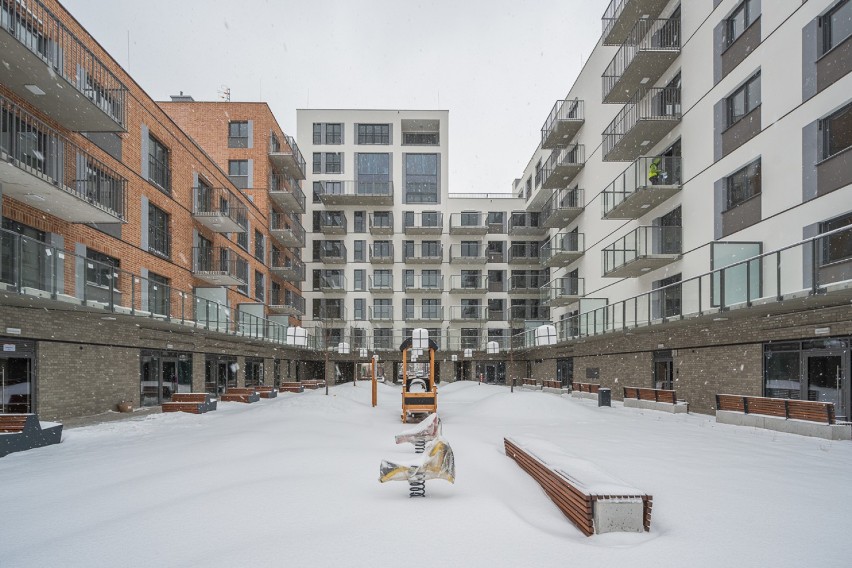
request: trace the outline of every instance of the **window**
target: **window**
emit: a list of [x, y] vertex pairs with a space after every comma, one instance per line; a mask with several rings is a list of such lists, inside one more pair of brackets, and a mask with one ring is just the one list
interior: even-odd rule
[[423, 227], [441, 227], [439, 212], [431, 211], [425, 211], [421, 213], [421, 222]]
[[757, 160], [731, 175], [726, 178], [726, 210], [733, 208], [753, 197], [761, 192], [761, 161]]
[[248, 148], [249, 132], [249, 125], [247, 121], [234, 121], [229, 122], [228, 133], [228, 148]]
[[735, 42], [739, 37], [760, 15], [760, 8], [757, 0], [744, 0], [726, 20], [726, 41], [729, 46]]
[[428, 241], [421, 241], [421, 253], [422, 257], [434, 258], [442, 256], [441, 255], [440, 241]]
[[249, 269], [248, 261], [239, 256], [236, 256], [235, 268], [236, 270], [236, 277], [244, 282], [244, 283], [237, 286], [237, 290], [246, 295], [248, 295]]
[[163, 257], [170, 258], [170, 245], [169, 216], [166, 212], [149, 203], [148, 220], [148, 251]]
[[403, 145], [439, 145], [439, 133], [435, 132], [403, 132]]
[[383, 195], [389, 194], [390, 171], [390, 154], [368, 153], [359, 153], [357, 156], [357, 190], [358, 194], [372, 195], [376, 194]]
[[170, 314], [169, 306], [170, 296], [169, 279], [163, 276], [149, 272], [147, 281], [148, 295], [148, 311], [155, 314], [166, 315]]
[[390, 124], [357, 124], [357, 144], [361, 145], [372, 144], [381, 144], [385, 145], [390, 144]]
[[257, 260], [264, 262], [265, 256], [264, 238], [262, 232], [255, 230], [254, 235], [254, 255]]
[[313, 173], [324, 173], [337, 174], [342, 173], [342, 153], [333, 152], [319, 153], [313, 153], [312, 159]]
[[245, 189], [249, 187], [248, 179], [249, 173], [249, 165], [248, 160], [229, 160], [228, 165], [228, 169], [229, 177], [236, 187], [241, 189]]
[[747, 114], [759, 106], [761, 101], [760, 82], [760, 72], [758, 72], [732, 94], [727, 99], [728, 123], [729, 127], [740, 120]]
[[389, 299], [374, 299], [372, 318], [376, 319], [387, 320], [393, 319], [392, 301]]
[[[314, 152], [312, 158], [312, 173], [322, 173], [322, 154], [318, 152]], [[315, 182], [314, 181], [315, 185], [319, 182]]]
[[355, 291], [365, 291], [365, 269], [355, 269], [353, 275], [353, 287]]
[[822, 223], [820, 223], [819, 229], [821, 234], [845, 227], [849, 227], [849, 229], [844, 231], [840, 231], [822, 239], [821, 264], [824, 265], [836, 262], [852, 260], [852, 213], [850, 213]]
[[365, 299], [361, 298], [354, 299], [354, 320], [366, 320], [365, 307]]
[[375, 270], [373, 274], [373, 288], [379, 288], [392, 289], [393, 285], [392, 270], [382, 269], [384, 270]]
[[236, 241], [238, 245], [244, 250], [249, 251], [249, 237], [247, 231], [242, 231], [244, 232], [237, 233], [237, 237]]
[[378, 211], [373, 213], [372, 226], [378, 228], [385, 228], [387, 229], [392, 228], [392, 213], [388, 211]]
[[354, 211], [353, 228], [354, 233], [362, 233], [366, 232], [366, 224], [365, 222], [366, 212], [362, 211]]
[[356, 262], [365, 262], [365, 240], [354, 240], [354, 256], [353, 260]]
[[438, 203], [438, 154], [405, 154], [405, 203]]
[[505, 241], [488, 241], [486, 254], [489, 262], [503, 262], [505, 258], [504, 253], [504, 249]]
[[501, 211], [497, 212], [488, 212], [487, 219], [487, 225], [498, 225], [502, 227], [504, 220], [504, 212]]
[[825, 159], [844, 151], [852, 146], [852, 102], [826, 118], [820, 121], [820, 128], [822, 132], [822, 158]]
[[422, 288], [433, 288], [438, 289], [440, 286], [440, 270], [423, 270], [421, 274], [422, 284]]
[[122, 180], [107, 173], [102, 169], [93, 164], [91, 161], [87, 160], [86, 165], [85, 178], [77, 182], [78, 189], [89, 199], [107, 207], [123, 216], [124, 215], [123, 192], [123, 184]]
[[821, 17], [820, 23], [823, 30], [823, 53], [827, 52], [841, 43], [852, 34], [852, 1], [848, 0], [843, 0], [829, 12]]
[[441, 316], [440, 311], [441, 301], [438, 299], [422, 299], [422, 315], [423, 319], [440, 319]]
[[343, 123], [313, 123], [313, 144], [317, 145], [324, 144], [343, 144]]
[[312, 203], [321, 203], [320, 193], [321, 194], [323, 193], [322, 182], [314, 181], [312, 185]]
[[482, 214], [479, 212], [473, 212], [468, 211], [460, 213], [460, 226], [465, 227], [477, 227], [481, 225]]
[[171, 193], [171, 187], [170, 154], [168, 149], [154, 137], [149, 135], [149, 160], [148, 179], [160, 189], [167, 193]]
[[265, 301], [265, 281], [264, 274], [259, 271], [255, 271], [255, 297], [258, 301], [263, 302]]
[[281, 286], [279, 283], [273, 280], [270, 287], [270, 305], [283, 305], [283, 298]]
[[471, 257], [475, 258], [480, 256], [480, 247], [481, 243], [477, 241], [462, 241], [460, 246], [461, 256], [464, 257]]
[[86, 254], [86, 284], [109, 289], [112, 282], [113, 289], [117, 290], [118, 285], [116, 269], [121, 265], [118, 259], [97, 251], [87, 249]]

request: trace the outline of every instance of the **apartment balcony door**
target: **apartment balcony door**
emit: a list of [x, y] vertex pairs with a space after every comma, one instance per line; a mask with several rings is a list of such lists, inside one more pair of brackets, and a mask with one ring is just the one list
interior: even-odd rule
[[849, 350], [831, 350], [829, 351], [812, 351], [804, 353], [803, 368], [803, 377], [806, 388], [807, 400], [834, 403], [837, 420], [848, 420], [850, 416], [850, 391]]

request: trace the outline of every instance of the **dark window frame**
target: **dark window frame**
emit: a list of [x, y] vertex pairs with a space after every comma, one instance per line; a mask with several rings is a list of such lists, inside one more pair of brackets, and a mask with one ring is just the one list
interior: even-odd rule
[[[760, 83], [761, 73], [759, 69], [757, 72], [750, 77], [732, 93], [726, 99], [726, 111], [727, 127], [729, 128], [741, 120], [747, 115], [761, 105], [761, 87]], [[740, 95], [742, 96], [742, 112], [738, 114], [736, 110], [737, 100]]]
[[390, 139], [391, 125], [388, 123], [371, 123], [367, 124], [357, 124], [356, 143], [359, 145], [390, 145]]
[[148, 181], [167, 194], [171, 194], [171, 169], [170, 150], [161, 142], [149, 132], [149, 137], [148, 158], [149, 162], [148, 173]]
[[841, 38], [833, 37], [831, 22], [833, 16], [845, 9], [850, 10], [850, 16], [852, 16], [852, 0], [843, 0], [839, 2], [827, 12], [819, 18], [819, 24], [822, 29], [821, 55], [824, 55], [842, 43], [852, 35], [852, 26], [849, 33]]
[[748, 164], [725, 178], [725, 207], [723, 213], [735, 208], [762, 193], [762, 173], [761, 160], [758, 159]]
[[249, 134], [248, 122], [246, 119], [241, 121], [230, 121], [228, 124], [228, 148], [248, 148]]
[[822, 137], [821, 142], [821, 160], [825, 160], [842, 153], [852, 148], [852, 123], [845, 131], [848, 144], [843, 147], [838, 149], [832, 147], [832, 122], [842, 117], [852, 122], [852, 101], [819, 121], [819, 128]]
[[148, 252], [164, 258], [171, 258], [170, 217], [169, 213], [153, 204], [149, 202], [148, 215]]

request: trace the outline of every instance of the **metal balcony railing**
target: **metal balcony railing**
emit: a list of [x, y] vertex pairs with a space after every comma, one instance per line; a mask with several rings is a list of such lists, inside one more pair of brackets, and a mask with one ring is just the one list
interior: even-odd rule
[[680, 190], [682, 186], [682, 158], [678, 156], [647, 156], [639, 158], [619, 175], [602, 193], [603, 207], [603, 217], [607, 219], [635, 219], [657, 206]]
[[346, 321], [346, 309], [339, 303], [328, 303], [324, 301], [320, 301], [317, 305], [315, 305], [312, 313], [313, 319], [322, 321], [323, 320]]
[[[126, 87], [90, 49], [55, 15], [39, 0], [15, 1], [0, 2], [0, 26], [14, 38], [26, 49], [48, 66], [51, 80], [54, 84], [58, 75], [120, 127], [114, 130], [125, 129], [125, 113]], [[47, 106], [46, 111], [62, 123], [64, 109]], [[53, 91], [54, 85], [42, 84], [43, 90]], [[55, 93], [50, 91], [51, 98], [62, 96], [61, 89]], [[35, 78], [27, 77], [23, 84]], [[90, 129], [81, 127], [72, 129], [85, 130]], [[71, 123], [80, 118], [70, 118]]]
[[508, 233], [510, 236], [527, 235], [539, 235], [546, 232], [546, 228], [540, 224], [541, 216], [539, 212], [527, 212], [513, 211], [509, 217]]
[[566, 305], [575, 302], [585, 295], [585, 282], [583, 278], [561, 277], [552, 280], [541, 287], [541, 303], [546, 306], [555, 307]]
[[539, 260], [541, 265], [549, 267], [567, 265], [581, 257], [585, 253], [584, 242], [584, 233], [570, 232], [560, 232], [554, 235], [541, 246], [539, 253]]
[[471, 264], [481, 264], [487, 262], [487, 257], [485, 253], [485, 243], [479, 243], [475, 246], [462, 244], [450, 246], [450, 262], [462, 264], [468, 263]]
[[508, 263], [513, 264], [539, 264], [539, 253], [540, 245], [536, 242], [530, 242], [524, 244], [514, 243], [510, 246], [508, 254]]
[[576, 188], [572, 189], [561, 188], [554, 191], [553, 195], [549, 198], [543, 207], [540, 216], [540, 224], [545, 227], [550, 228], [559, 228], [567, 226], [583, 212], [584, 206], [584, 190]]
[[450, 280], [450, 288], [451, 292], [470, 293], [476, 292], [485, 293], [488, 289], [488, 279], [486, 275], [478, 274], [464, 274], [460, 275], [451, 275]]
[[349, 198], [389, 198], [392, 200], [394, 194], [393, 181], [388, 181], [332, 180], [320, 181], [320, 191], [318, 192], [320, 199]]
[[3, 116], [3, 128], [0, 132], [0, 151], [4, 166], [0, 166], [0, 174], [4, 173], [6, 168], [13, 168], [2, 176], [5, 182], [4, 193], [34, 207], [71, 222], [113, 222], [126, 220], [126, 180], [117, 172], [38, 119], [7, 99], [0, 97], [0, 112]]
[[488, 228], [486, 224], [487, 213], [477, 212], [461, 212], [450, 214], [450, 234], [485, 234]]
[[240, 283], [248, 283], [244, 275], [240, 274], [237, 267], [238, 255], [229, 249], [221, 247], [204, 248], [200, 247], [193, 247], [193, 272], [196, 277], [200, 277], [206, 275], [222, 275], [240, 281]]
[[393, 263], [394, 259], [394, 248], [392, 242], [384, 242], [380, 244], [375, 243], [369, 247], [369, 252], [370, 262], [373, 263], [386, 264]]
[[440, 234], [443, 229], [443, 212], [417, 212], [407, 211], [403, 213], [403, 230], [405, 234]]
[[549, 114], [541, 130], [541, 145], [542, 149], [561, 148], [568, 146], [583, 124], [584, 120], [584, 101], [576, 99], [570, 100], [558, 100]]
[[403, 320], [408, 321], [443, 321], [444, 317], [444, 313], [443, 306], [439, 305], [405, 305], [403, 308]]
[[269, 218], [269, 228], [273, 237], [286, 246], [297, 248], [304, 247], [306, 240], [306, 232], [304, 228], [295, 217], [272, 211]]
[[322, 270], [319, 275], [319, 280], [318, 284], [319, 290], [325, 293], [345, 293], [347, 290], [347, 284], [345, 275], [340, 271], [334, 271]]
[[603, 249], [603, 276], [637, 276], [670, 263], [682, 254], [682, 227], [650, 226], [643, 226], [635, 229]]
[[281, 207], [290, 212], [304, 213], [306, 210], [306, 197], [300, 186], [299, 181], [288, 175], [271, 173], [269, 179], [269, 197]]
[[656, 19], [665, 7], [669, 4], [669, 0], [611, 0], [602, 18], [602, 44], [607, 46], [614, 45], [620, 45], [627, 40], [629, 34], [635, 23], [641, 19]]
[[301, 179], [305, 179], [306, 163], [294, 138], [285, 134], [286, 147], [282, 147], [276, 137], [270, 137], [269, 152], [270, 159], [275, 166], [293, 178]]
[[547, 189], [555, 189], [567, 187], [585, 165], [585, 147], [581, 144], [575, 144], [561, 149], [557, 151], [553, 151], [541, 171], [541, 187]]
[[319, 217], [319, 222], [318, 231], [327, 234], [346, 234], [348, 231], [348, 222], [344, 211], [321, 211]]
[[372, 276], [368, 277], [368, 286], [370, 291], [374, 293], [379, 293], [383, 292], [390, 293], [394, 292], [393, 274], [388, 274], [390, 275], [376, 277]]
[[272, 249], [270, 270], [275, 274], [281, 277], [294, 282], [300, 282], [305, 280], [305, 264], [298, 259], [286, 256], [281, 252], [276, 249]]
[[534, 293], [538, 295], [542, 286], [547, 282], [547, 271], [542, 271], [535, 274], [514, 274], [509, 276], [509, 293]]
[[488, 311], [486, 306], [482, 305], [455, 305], [451, 307], [451, 319], [454, 321], [486, 321]]
[[271, 310], [287, 314], [301, 316], [305, 314], [305, 299], [297, 294], [290, 290], [282, 290], [277, 293], [273, 290], [270, 294], [269, 305]]
[[371, 234], [381, 234], [385, 235], [394, 233], [394, 221], [392, 212], [385, 212], [379, 213], [373, 212], [369, 214], [369, 227]]
[[407, 293], [417, 292], [430, 293], [439, 293], [443, 291], [444, 287], [444, 275], [430, 275], [426, 276], [420, 275], [415, 276], [409, 276], [404, 279], [404, 291]]
[[417, 263], [435, 263], [440, 264], [443, 259], [443, 244], [435, 244], [425, 245], [421, 244], [420, 246], [405, 246], [403, 253], [403, 258], [404, 262]]
[[321, 241], [319, 245], [319, 258], [321, 262], [332, 263], [347, 263], [347, 250], [345, 245], [340, 241]]
[[372, 321], [394, 321], [393, 305], [374, 305], [369, 307], [369, 316]]
[[193, 188], [194, 199], [193, 216], [203, 224], [212, 230], [218, 232], [246, 232], [248, 224], [248, 218], [247, 207], [240, 202], [236, 195], [224, 188], [212, 188], [204, 185], [200, 185]]
[[635, 160], [643, 149], [651, 148], [667, 134], [681, 118], [681, 93], [680, 86], [638, 90], [603, 132], [603, 155], [605, 161], [622, 160]]

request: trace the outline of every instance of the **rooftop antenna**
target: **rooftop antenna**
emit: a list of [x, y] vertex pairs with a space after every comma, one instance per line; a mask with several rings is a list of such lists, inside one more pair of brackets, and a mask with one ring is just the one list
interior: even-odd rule
[[227, 101], [225, 102], [230, 102], [231, 98], [231, 91], [229, 87], [225, 85], [221, 85], [217, 92], [220, 100]]

